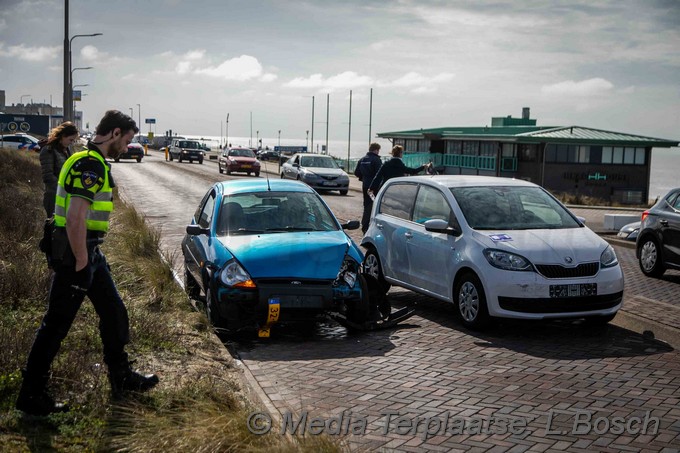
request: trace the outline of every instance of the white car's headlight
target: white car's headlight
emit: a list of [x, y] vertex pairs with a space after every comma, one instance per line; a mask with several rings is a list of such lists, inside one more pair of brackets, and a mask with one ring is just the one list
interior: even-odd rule
[[533, 266], [527, 259], [519, 255], [495, 249], [485, 249], [483, 253], [488, 262], [493, 266], [500, 269], [515, 271], [533, 271]]
[[231, 287], [250, 287], [254, 289], [255, 285], [248, 273], [239, 263], [234, 260], [230, 260], [225, 266], [220, 273], [220, 281], [225, 285]]
[[601, 255], [600, 259], [600, 263], [602, 268], [607, 268], [616, 266], [618, 264], [618, 260], [614, 248], [610, 245], [608, 245]]

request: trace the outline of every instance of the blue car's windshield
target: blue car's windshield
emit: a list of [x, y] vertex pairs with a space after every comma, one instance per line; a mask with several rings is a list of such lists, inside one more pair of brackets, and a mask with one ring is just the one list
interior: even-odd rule
[[552, 229], [575, 228], [580, 226], [577, 220], [560, 204], [540, 187], [514, 186], [487, 186], [485, 187], [456, 187], [450, 189], [462, 211], [469, 226], [474, 229], [483, 230], [542, 229]]
[[219, 210], [216, 235], [277, 233], [293, 231], [334, 231], [340, 229], [334, 217], [315, 193], [287, 192], [271, 192], [267, 191], [225, 196]]

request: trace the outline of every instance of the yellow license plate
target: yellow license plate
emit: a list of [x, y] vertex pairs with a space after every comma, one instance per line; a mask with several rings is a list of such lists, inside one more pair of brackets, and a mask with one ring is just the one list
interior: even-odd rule
[[269, 301], [267, 320], [264, 326], [259, 329], [258, 333], [258, 337], [262, 338], [266, 338], [270, 336], [270, 332], [271, 326], [277, 322], [279, 318], [280, 312], [280, 299], [276, 298], [270, 298]]

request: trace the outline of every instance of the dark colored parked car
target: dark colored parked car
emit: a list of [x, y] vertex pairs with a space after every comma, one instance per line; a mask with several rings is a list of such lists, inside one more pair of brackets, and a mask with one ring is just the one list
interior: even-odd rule
[[664, 198], [660, 200], [651, 208], [643, 212], [642, 217], [640, 231], [636, 244], [636, 254], [639, 261], [640, 268], [645, 275], [652, 277], [661, 277], [668, 268], [680, 269], [680, 188], [674, 188]]
[[203, 164], [204, 154], [202, 145], [199, 141], [180, 139], [174, 139], [170, 145], [169, 150], [169, 160], [173, 161], [176, 157], [180, 163], [187, 160], [191, 163], [195, 160], [200, 164]]
[[144, 155], [144, 150], [141, 144], [134, 142], [128, 145], [127, 151], [123, 153], [114, 159], [116, 163], [121, 159], [134, 159], [138, 161], [136, 162], [141, 162]]
[[262, 161], [278, 161], [280, 158], [280, 152], [275, 150], [265, 150], [258, 153], [258, 159]]

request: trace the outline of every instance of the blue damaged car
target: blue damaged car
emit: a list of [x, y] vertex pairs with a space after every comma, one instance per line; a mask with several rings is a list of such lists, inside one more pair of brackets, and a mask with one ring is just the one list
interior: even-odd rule
[[359, 228], [357, 219], [341, 224], [320, 196], [306, 184], [298, 181], [261, 179], [216, 182], [201, 200], [182, 241], [182, 249], [185, 265], [185, 288], [190, 297], [203, 301], [207, 316], [213, 325], [228, 332], [256, 329], [262, 337], [267, 337], [272, 325], [283, 322], [312, 322], [319, 314], [334, 313], [356, 324], [361, 324], [367, 319], [370, 310], [367, 279], [359, 273], [364, 254], [343, 230]]

